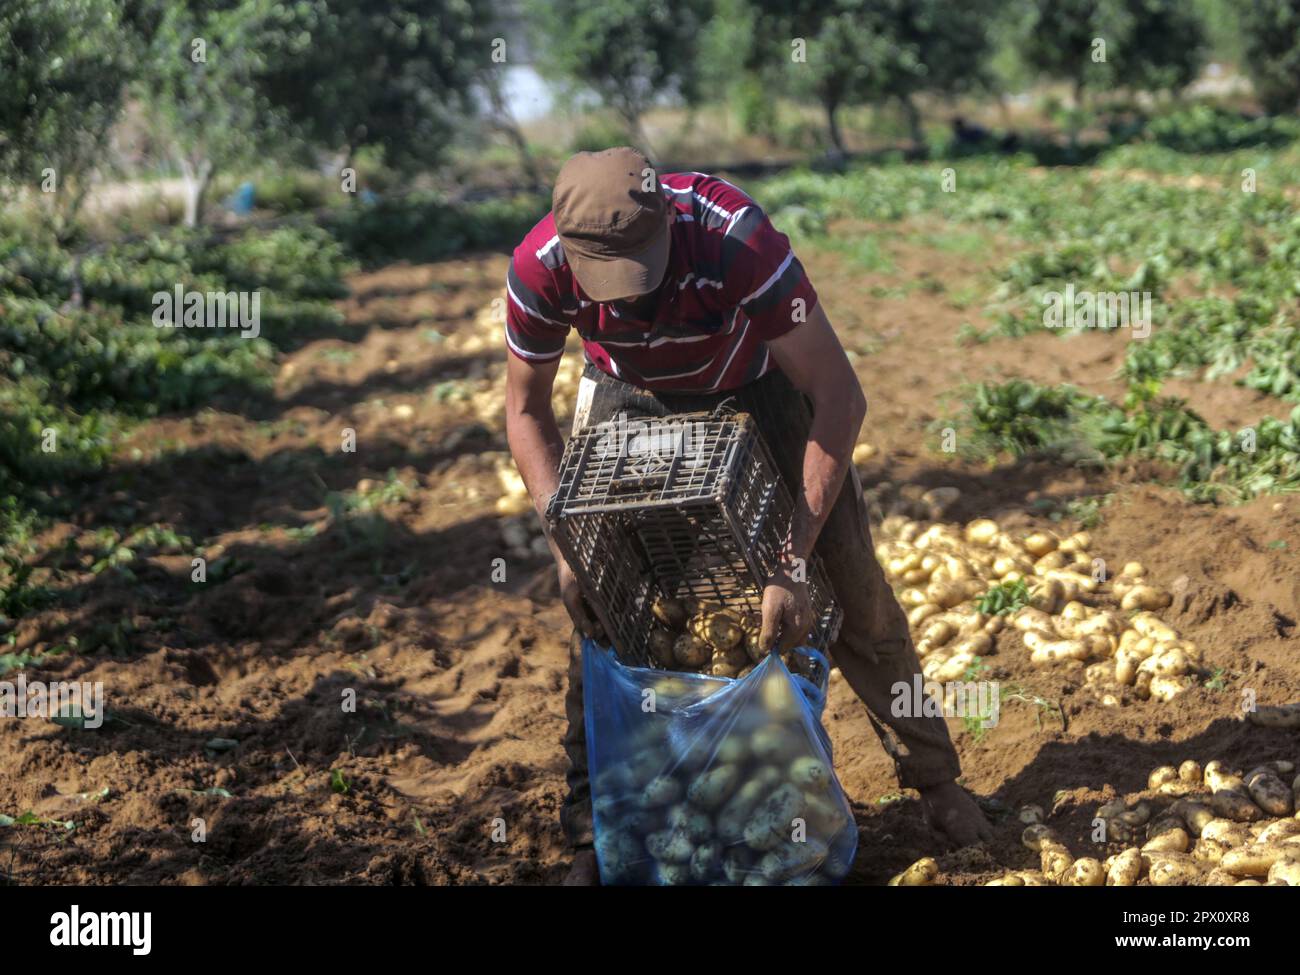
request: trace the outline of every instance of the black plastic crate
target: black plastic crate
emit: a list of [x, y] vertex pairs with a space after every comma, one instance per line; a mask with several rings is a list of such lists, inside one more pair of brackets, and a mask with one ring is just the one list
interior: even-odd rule
[[[655, 622], [649, 608], [656, 597], [695, 598], [740, 611], [760, 611], [763, 584], [777, 566], [794, 506], [751, 416], [716, 412], [654, 417], [631, 417], [590, 426], [571, 437], [561, 463], [558, 488], [545, 512], [553, 537], [619, 653], [628, 664], [649, 664], [648, 639]], [[837, 634], [841, 616], [819, 560], [814, 556], [807, 569], [815, 622], [805, 642], [824, 652]]]

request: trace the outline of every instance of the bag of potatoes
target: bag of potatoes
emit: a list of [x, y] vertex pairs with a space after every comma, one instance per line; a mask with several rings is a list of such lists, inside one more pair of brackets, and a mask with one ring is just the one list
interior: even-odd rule
[[813, 657], [822, 677], [819, 684], [791, 673], [777, 654], [769, 654], [747, 676], [737, 679], [625, 666], [610, 651], [587, 639], [583, 646], [587, 746], [598, 859], [602, 883], [632, 885], [820, 885], [837, 883], [849, 870], [856, 850], [857, 830], [846, 798], [832, 770], [831, 746], [820, 719], [828, 667], [824, 656], [809, 647], [797, 652]]

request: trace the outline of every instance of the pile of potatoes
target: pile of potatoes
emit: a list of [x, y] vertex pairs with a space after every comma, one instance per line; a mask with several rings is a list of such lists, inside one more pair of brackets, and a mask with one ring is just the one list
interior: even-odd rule
[[1293, 761], [1266, 761], [1243, 775], [1216, 759], [1203, 765], [1190, 759], [1177, 766], [1161, 766], [1150, 773], [1147, 792], [1102, 804], [1095, 815], [1104, 822], [1107, 844], [1124, 848], [1103, 860], [1092, 857], [1075, 858], [1049, 827], [1034, 823], [1025, 830], [1024, 845], [1040, 853], [1042, 879], [1056, 884], [1130, 886], [1144, 879], [1153, 886], [1222, 885], [1300, 886], [1300, 776], [1287, 784], [1296, 771]]
[[[651, 661], [658, 669], [701, 673], [716, 677], [741, 678], [749, 674], [765, 655], [760, 645], [761, 617], [757, 612], [726, 609], [719, 605], [691, 598], [674, 600], [658, 596], [652, 603], [651, 612], [657, 624], [651, 630], [648, 641]], [[802, 673], [807, 670], [806, 657], [789, 651], [782, 658], [791, 672]]]
[[[1085, 665], [1084, 680], [1104, 705], [1121, 705], [1133, 698], [1168, 701], [1194, 686], [1203, 661], [1200, 650], [1155, 615], [1172, 604], [1172, 594], [1148, 581], [1146, 569], [1138, 562], [1127, 563], [1116, 577], [1106, 579], [1088, 550], [1093, 540], [1084, 530], [1063, 538], [1043, 530], [1013, 536], [988, 518], [964, 525], [918, 522], [896, 514], [884, 519], [876, 554], [908, 615], [925, 678], [943, 683], [961, 679], [975, 659], [995, 652], [997, 635], [1009, 624], [1019, 632], [1034, 664], [1046, 665], [1073, 660]], [[977, 609], [977, 599], [995, 585], [1024, 580], [1030, 592], [1029, 604], [1007, 615], [987, 615]]]
[[592, 781], [597, 850], [604, 882], [614, 884], [702, 885], [818, 885], [836, 882], [849, 870], [857, 833], [846, 803], [825, 756], [804, 729], [798, 693], [786, 676], [772, 669], [754, 697], [737, 703], [738, 712], [713, 716], [706, 728], [686, 729], [673, 720], [671, 702], [690, 703], [690, 693], [701, 694], [700, 683], [667, 676], [653, 684], [659, 702], [655, 711], [641, 713], [617, 761], [606, 761]]
[[[1105, 857], [1075, 856], [1052, 828], [1042, 823], [1042, 807], [1029, 805], [1020, 810], [1019, 819], [1026, 824], [1021, 842], [1040, 856], [1039, 870], [1014, 870], [985, 884], [989, 886], [1132, 886], [1144, 881], [1153, 886], [1300, 886], [1300, 775], [1287, 784], [1296, 771], [1291, 761], [1266, 761], [1242, 775], [1217, 760], [1204, 764], [1188, 759], [1176, 767], [1162, 766], [1149, 773], [1148, 790], [1098, 806], [1095, 817], [1104, 823], [1106, 847], [1120, 850]], [[892, 886], [931, 885], [940, 879], [938, 863], [927, 856], [890, 880]]]

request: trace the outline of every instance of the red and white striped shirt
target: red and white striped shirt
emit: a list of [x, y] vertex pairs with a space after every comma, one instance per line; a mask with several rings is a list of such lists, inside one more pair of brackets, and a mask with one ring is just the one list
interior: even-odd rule
[[765, 374], [773, 365], [766, 343], [789, 332], [809, 316], [818, 298], [786, 236], [777, 231], [757, 204], [734, 185], [711, 175], [690, 172], [664, 175], [660, 182], [676, 211], [665, 278], [657, 293], [657, 305], [646, 321], [620, 316], [614, 305], [588, 301], [571, 271], [551, 213], [541, 220], [515, 249], [508, 276], [507, 343], [512, 354], [537, 363], [560, 357], [570, 328], [577, 328], [587, 356], [600, 370], [640, 387], [659, 391], [710, 392], [737, 388]]

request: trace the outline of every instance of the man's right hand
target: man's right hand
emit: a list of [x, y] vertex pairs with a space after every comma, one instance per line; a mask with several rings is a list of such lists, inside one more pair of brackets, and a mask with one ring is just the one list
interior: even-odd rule
[[576, 578], [572, 570], [564, 559], [557, 557], [560, 595], [563, 603], [578, 631], [585, 636], [600, 640], [604, 639], [603, 629], [582, 595]]

